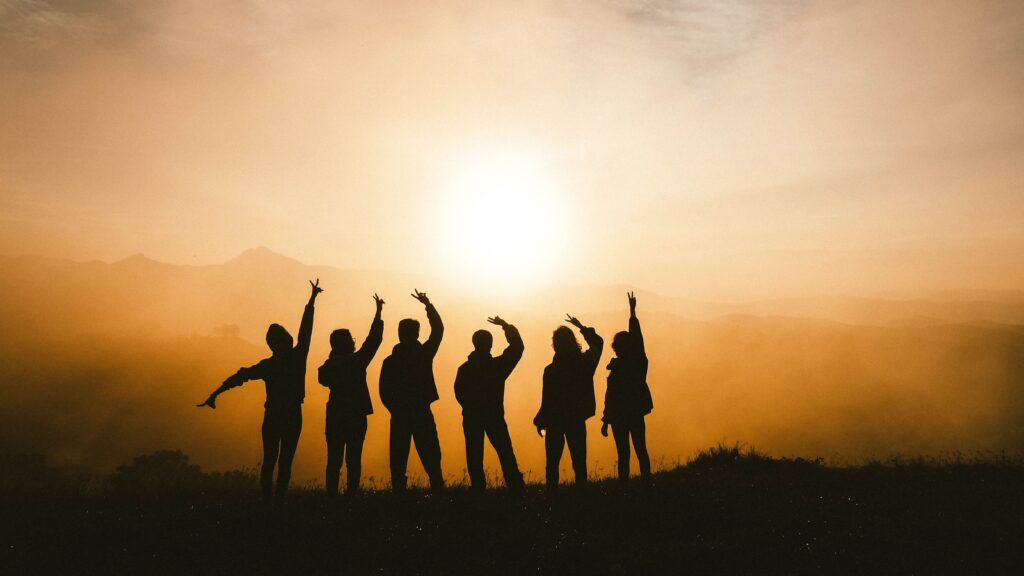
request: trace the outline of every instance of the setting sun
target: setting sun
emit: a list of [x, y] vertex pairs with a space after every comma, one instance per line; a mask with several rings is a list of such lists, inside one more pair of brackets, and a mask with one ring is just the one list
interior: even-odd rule
[[444, 183], [438, 215], [438, 256], [442, 267], [454, 281], [491, 291], [515, 290], [544, 283], [565, 259], [570, 239], [567, 211], [563, 207], [562, 191], [540, 154], [513, 149], [492, 149], [471, 154], [453, 163]]

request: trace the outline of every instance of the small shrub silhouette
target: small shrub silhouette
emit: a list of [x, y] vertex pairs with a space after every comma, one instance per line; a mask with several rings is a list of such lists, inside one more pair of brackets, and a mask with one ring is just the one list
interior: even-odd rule
[[201, 488], [205, 476], [198, 465], [190, 464], [188, 456], [179, 450], [163, 450], [146, 455], [135, 457], [131, 463], [119, 466], [109, 480], [111, 487], [117, 494], [141, 496], [157, 496], [193, 492], [198, 492]]
[[68, 496], [83, 493], [91, 477], [88, 473], [72, 469], [53, 466], [47, 463], [46, 458], [40, 454], [0, 454], [0, 494], [19, 497], [48, 496]]

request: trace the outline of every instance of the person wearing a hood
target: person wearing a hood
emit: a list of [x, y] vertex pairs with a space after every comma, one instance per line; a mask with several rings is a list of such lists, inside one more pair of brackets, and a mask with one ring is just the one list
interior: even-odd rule
[[[227, 390], [237, 387], [250, 380], [261, 380], [265, 382], [267, 396], [262, 427], [263, 453], [260, 480], [264, 502], [270, 502], [272, 497], [278, 502], [283, 501], [290, 481], [291, 468], [302, 426], [302, 416], [301, 409], [305, 394], [305, 374], [313, 324], [315, 299], [322, 290], [317, 282], [310, 281], [311, 293], [304, 310], [300, 325], [297, 344], [293, 345], [292, 337], [284, 327], [278, 324], [271, 324], [266, 333], [266, 341], [273, 354], [253, 366], [241, 368], [218, 388], [199, 406], [215, 409], [217, 396]], [[273, 491], [273, 472], [276, 465], [278, 470], [276, 491]]]
[[487, 487], [483, 464], [484, 438], [486, 434], [498, 456], [507, 488], [513, 492], [520, 492], [523, 486], [523, 478], [517, 463], [504, 414], [504, 393], [506, 381], [523, 355], [524, 347], [522, 339], [516, 327], [497, 316], [487, 319], [489, 323], [502, 327], [509, 346], [497, 357], [490, 355], [494, 339], [488, 330], [477, 330], [471, 338], [475, 349], [457, 371], [454, 387], [456, 397], [463, 410], [463, 426], [466, 445], [467, 469], [473, 489], [481, 491]]
[[370, 330], [361, 347], [356, 351], [354, 339], [348, 329], [337, 329], [330, 334], [331, 354], [318, 371], [319, 383], [331, 390], [326, 409], [326, 425], [325, 429], [327, 446], [326, 491], [329, 496], [337, 495], [343, 457], [347, 468], [347, 494], [353, 494], [359, 491], [361, 471], [361, 455], [367, 429], [367, 416], [374, 413], [366, 379], [366, 369], [380, 347], [383, 333], [382, 308], [385, 302], [375, 293], [376, 312]]
[[579, 329], [589, 348], [583, 352], [574, 334], [568, 327], [562, 326], [554, 331], [552, 341], [554, 352], [553, 361], [544, 370], [541, 406], [534, 420], [538, 433], [545, 438], [546, 466], [546, 484], [549, 491], [556, 489], [559, 481], [559, 465], [564, 448], [567, 443], [574, 472], [576, 486], [582, 488], [587, 482], [586, 445], [586, 420], [595, 414], [596, 408], [593, 379], [603, 351], [603, 340], [593, 328], [585, 326], [575, 317], [567, 316], [567, 322]]
[[430, 405], [439, 398], [433, 374], [433, 361], [443, 336], [444, 327], [437, 311], [425, 293], [414, 291], [413, 296], [425, 306], [431, 332], [425, 343], [419, 343], [419, 321], [412, 319], [402, 319], [398, 326], [399, 342], [382, 364], [380, 376], [380, 399], [391, 414], [390, 429], [390, 462], [392, 491], [404, 492], [407, 482], [406, 473], [411, 442], [415, 441], [416, 450], [429, 478], [431, 489], [437, 491], [445, 489], [441, 466], [441, 453], [435, 421]]
[[648, 362], [639, 321], [636, 315], [636, 299], [633, 293], [627, 293], [630, 309], [629, 330], [616, 333], [611, 346], [616, 355], [607, 366], [609, 372], [601, 432], [607, 438], [609, 425], [611, 426], [618, 456], [618, 476], [621, 483], [626, 484], [629, 478], [630, 438], [636, 451], [641, 477], [646, 484], [650, 478], [650, 461], [646, 444], [645, 416], [653, 410], [653, 402], [647, 380]]

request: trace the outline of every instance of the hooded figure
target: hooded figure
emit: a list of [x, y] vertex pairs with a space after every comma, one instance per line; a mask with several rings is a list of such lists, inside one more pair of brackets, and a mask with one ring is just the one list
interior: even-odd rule
[[[262, 428], [263, 456], [260, 478], [264, 501], [270, 501], [272, 496], [278, 501], [283, 501], [289, 484], [292, 464], [302, 425], [301, 407], [305, 396], [305, 374], [313, 324], [315, 298], [322, 290], [317, 282], [310, 282], [311, 293], [304, 310], [300, 325], [297, 344], [293, 347], [292, 337], [285, 328], [278, 324], [271, 324], [266, 335], [267, 343], [272, 352], [271, 356], [252, 366], [242, 368], [232, 375], [200, 405], [216, 408], [215, 402], [218, 395], [227, 390], [237, 387], [250, 380], [264, 380], [266, 388], [265, 410]], [[276, 464], [278, 471], [276, 492], [273, 491], [273, 472]]]
[[431, 331], [427, 341], [419, 343], [419, 322], [413, 319], [404, 319], [398, 324], [399, 342], [394, 348], [391, 355], [383, 361], [380, 376], [380, 394], [382, 402], [391, 414], [390, 431], [390, 461], [392, 488], [395, 492], [404, 491], [407, 481], [406, 473], [411, 441], [415, 441], [417, 452], [430, 480], [431, 488], [436, 491], [445, 488], [441, 468], [441, 452], [435, 423], [430, 404], [438, 399], [432, 364], [443, 336], [444, 327], [439, 315], [425, 293], [415, 291], [412, 296], [424, 304]]
[[375, 294], [376, 311], [369, 333], [358, 351], [348, 329], [335, 330], [330, 336], [331, 354], [318, 371], [319, 382], [330, 390], [330, 396], [327, 404], [325, 433], [327, 444], [326, 489], [328, 495], [336, 496], [343, 457], [348, 468], [347, 483], [347, 493], [356, 493], [359, 489], [361, 470], [361, 454], [367, 428], [367, 416], [373, 413], [366, 377], [366, 370], [382, 343], [383, 323], [381, 316], [384, 301]]
[[603, 349], [603, 340], [593, 328], [585, 326], [577, 319], [569, 315], [567, 322], [579, 329], [589, 348], [584, 352], [569, 327], [562, 326], [553, 332], [552, 343], [555, 352], [552, 362], [545, 368], [543, 376], [542, 403], [534, 420], [538, 433], [545, 438], [546, 466], [546, 483], [549, 490], [555, 490], [559, 481], [559, 464], [565, 445], [568, 445], [574, 473], [576, 486], [583, 487], [587, 482], [586, 445], [586, 420], [595, 414], [596, 406], [593, 380]]
[[463, 425], [466, 444], [467, 469], [473, 490], [484, 490], [487, 484], [483, 466], [484, 436], [489, 439], [499, 458], [507, 487], [511, 491], [519, 491], [523, 486], [523, 479], [516, 460], [504, 415], [503, 401], [506, 381], [521, 358], [524, 350], [523, 341], [517, 329], [498, 316], [487, 320], [503, 328], [508, 345], [500, 356], [494, 357], [490, 354], [494, 339], [489, 331], [483, 330], [476, 331], [472, 338], [474, 350], [458, 370], [454, 385], [456, 398], [463, 409]]

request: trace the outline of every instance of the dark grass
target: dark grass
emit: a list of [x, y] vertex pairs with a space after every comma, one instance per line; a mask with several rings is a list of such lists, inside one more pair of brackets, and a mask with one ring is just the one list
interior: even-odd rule
[[377, 491], [329, 501], [319, 490], [297, 489], [282, 508], [259, 505], [253, 471], [212, 475], [189, 466], [181, 453], [158, 453], [137, 461], [103, 481], [56, 472], [36, 460], [34, 474], [17, 468], [25, 463], [4, 461], [5, 495], [0, 506], [0, 573], [138, 574], [728, 574], [1018, 574], [1024, 567], [1024, 463], [995, 456], [897, 460], [831, 468], [819, 460], [777, 459], [737, 447], [720, 447], [704, 452], [684, 466], [658, 473], [649, 491], [636, 483], [624, 492], [613, 480], [596, 483], [584, 494], [567, 487], [551, 498], [534, 485], [518, 500], [496, 490], [476, 496], [457, 486], [441, 496], [414, 490], [404, 498]]

